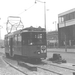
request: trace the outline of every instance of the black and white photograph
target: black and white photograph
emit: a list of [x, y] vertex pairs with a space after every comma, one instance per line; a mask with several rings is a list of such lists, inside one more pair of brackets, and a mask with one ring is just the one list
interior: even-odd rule
[[75, 1], [73, 0], [0, 0], [0, 75], [75, 75], [75, 31]]

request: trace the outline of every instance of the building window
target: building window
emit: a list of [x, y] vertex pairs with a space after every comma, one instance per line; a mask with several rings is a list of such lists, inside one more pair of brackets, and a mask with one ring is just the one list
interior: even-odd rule
[[60, 23], [64, 22], [64, 18], [63, 17], [59, 17], [58, 19], [59, 23]]
[[64, 22], [64, 18], [62, 16], [61, 18], [61, 22]]

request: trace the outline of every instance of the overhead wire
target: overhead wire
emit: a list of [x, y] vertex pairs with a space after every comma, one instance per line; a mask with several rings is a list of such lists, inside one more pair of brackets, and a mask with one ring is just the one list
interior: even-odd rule
[[36, 2], [35, 0], [34, 4], [29, 7], [19, 14], [20, 15], [24, 13], [26, 11], [32, 8], [36, 3]]

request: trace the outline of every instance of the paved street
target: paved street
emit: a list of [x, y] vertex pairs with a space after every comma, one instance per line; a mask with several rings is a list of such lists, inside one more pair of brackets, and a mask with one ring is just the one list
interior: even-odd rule
[[11, 67], [7, 64], [5, 62], [2, 58], [3, 52], [4, 54], [4, 49], [0, 49], [0, 75], [25, 75], [23, 74]]
[[[65, 48], [51, 48], [49, 49], [48, 47], [47, 51], [58, 52], [65, 52]], [[74, 53], [75, 51], [75, 49], [67, 49], [67, 52]]]
[[[47, 58], [48, 58], [52, 57], [53, 53], [57, 53], [61, 54], [62, 58], [66, 59], [68, 61], [66, 62], [73, 63], [75, 64], [75, 49], [67, 49], [67, 52], [65, 52], [65, 49], [56, 48], [58, 49], [54, 48], [52, 49], [47, 49], [48, 53], [47, 51]], [[5, 53], [4, 49], [0, 49], [1, 54], [2, 53]]]
[[75, 49], [67, 49], [67, 52], [65, 52], [65, 49], [61, 49], [60, 48], [56, 49], [50, 49], [46, 50], [49, 52], [47, 54], [48, 58], [52, 57], [53, 53], [57, 53], [61, 55], [62, 57], [62, 58], [66, 59], [68, 63], [72, 63], [75, 64]]
[[[74, 49], [69, 49], [67, 50], [68, 52], [65, 52], [65, 49], [49, 49], [47, 50], [48, 52], [47, 52], [47, 58], [51, 58], [52, 57], [53, 53], [58, 53], [61, 54], [61, 55], [63, 59], [66, 59], [68, 63], [67, 65], [65, 64], [63, 65], [63, 64], [61, 66], [66, 66], [66, 67], [69, 67], [69, 68], [72, 67], [72, 66], [71, 67], [69, 63], [72, 63], [75, 64], [75, 53], [74, 53]], [[4, 49], [0, 49], [0, 75], [6, 74], [5, 75], [24, 75], [9, 66], [10, 66], [5, 63], [1, 57], [5, 52]], [[8, 59], [9, 62], [12, 63], [13, 65], [17, 65], [18, 68], [18, 66], [15, 61], [11, 60]], [[50, 67], [48, 65], [49, 69], [53, 70], [52, 69], [55, 69], [55, 67], [53, 68], [53, 66], [52, 67], [51, 66]], [[28, 70], [25, 68], [24, 69], [20, 67], [21, 69], [23, 69], [24, 71], [28, 72]], [[63, 72], [62, 73], [64, 73], [67, 72], [68, 73], [66, 70], [63, 69]], [[59, 73], [59, 68], [56, 69], [58, 70]], [[71, 74], [69, 74], [69, 75], [72, 75], [72, 71]], [[40, 70], [39, 72], [42, 71]], [[47, 68], [47, 66], [45, 68]], [[67, 73], [66, 75], [68, 75]], [[62, 71], [62, 70], [60, 69]], [[59, 64], [58, 64], [59, 65]], [[44, 67], [44, 66], [43, 66]], [[74, 67], [75, 68], [75, 67]], [[48, 74], [47, 74], [48, 75]], [[65, 74], [64, 75], [65, 75]]]

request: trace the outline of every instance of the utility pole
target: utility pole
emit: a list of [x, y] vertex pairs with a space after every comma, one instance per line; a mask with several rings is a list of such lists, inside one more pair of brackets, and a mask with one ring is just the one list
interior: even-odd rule
[[44, 2], [44, 21], [45, 31], [46, 29], [46, 2]]
[[66, 22], [64, 21], [65, 33], [64, 32], [65, 36], [64, 35], [65, 38], [65, 52], [67, 52], [67, 41], [66, 30]]
[[46, 2], [41, 1], [39, 0], [35, 0], [35, 4], [37, 2], [44, 3], [44, 25], [46, 31]]
[[[1, 29], [4, 27], [0, 25], [0, 40], [1, 38]], [[0, 19], [1, 21], [1, 17]]]

